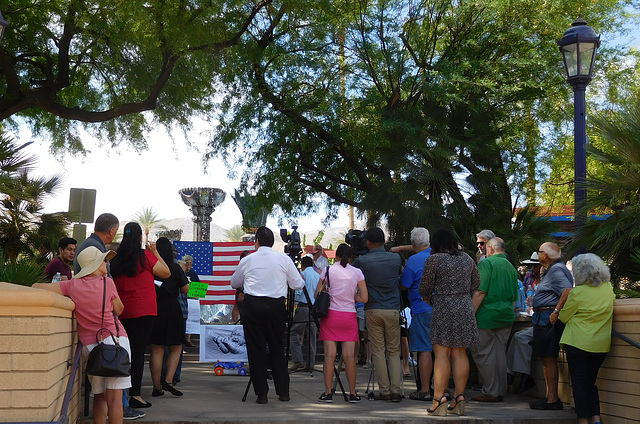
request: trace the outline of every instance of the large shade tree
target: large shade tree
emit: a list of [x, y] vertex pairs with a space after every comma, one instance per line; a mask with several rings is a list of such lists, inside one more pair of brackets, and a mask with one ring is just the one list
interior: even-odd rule
[[[12, 24], [0, 48], [0, 120], [20, 116], [38, 132], [53, 136], [54, 146], [82, 151], [78, 122], [110, 144], [126, 140], [141, 148], [145, 147], [144, 132], [152, 122], [189, 129], [195, 117], [212, 118], [220, 88], [224, 96], [217, 111], [220, 122], [208, 154], [226, 153], [234, 172], [242, 163], [248, 167], [242, 185], [267, 209], [278, 205], [284, 213], [301, 214], [326, 205], [331, 217], [338, 205], [349, 204], [368, 216], [370, 224], [387, 217], [395, 238], [404, 240], [413, 225], [451, 225], [467, 240], [479, 227], [490, 227], [503, 234], [510, 226], [514, 194], [536, 199], [536, 159], [545, 148], [541, 127], [553, 132], [571, 117], [569, 87], [564, 82], [556, 42], [579, 10], [598, 32], [619, 30], [630, 2], [622, 0], [583, 1], [496, 0], [476, 2], [434, 0], [336, 1], [227, 0], [212, 2], [175, 0], [119, 1], [56, 0], [52, 1], [9, 0], [1, 6]], [[612, 53], [602, 50], [603, 62]]]
[[162, 0], [8, 0], [2, 2], [2, 14], [11, 22], [0, 45], [0, 121], [15, 117], [24, 118], [36, 133], [52, 138], [55, 147], [78, 151], [84, 150], [79, 130], [81, 125], [107, 144], [116, 144], [124, 140], [139, 148], [146, 147], [145, 134], [151, 122], [189, 129], [195, 116], [208, 118], [217, 88], [211, 82], [211, 73], [219, 70], [218, 52], [239, 42], [256, 15], [271, 0], [230, 0], [208, 1]]
[[260, 11], [241, 47], [224, 52], [225, 65], [239, 71], [219, 76], [230, 92], [220, 105], [221, 122], [212, 141], [210, 155], [224, 153], [230, 163], [248, 165], [242, 181], [268, 206], [276, 205], [293, 215], [324, 205], [333, 213], [338, 205], [348, 204], [367, 214], [370, 224], [387, 217], [394, 238], [404, 240], [413, 225], [452, 225], [460, 236], [470, 240], [474, 231], [487, 226], [504, 235], [511, 225], [514, 194], [535, 198], [535, 181], [525, 185], [526, 175], [535, 174], [535, 159], [542, 147], [541, 125], [554, 130], [571, 115], [566, 105], [571, 92], [564, 80], [556, 43], [578, 10], [600, 32], [616, 27], [626, 2], [609, 0], [586, 3], [582, 1], [545, 2], [521, 0], [474, 2], [388, 0], [364, 1], [274, 2]]

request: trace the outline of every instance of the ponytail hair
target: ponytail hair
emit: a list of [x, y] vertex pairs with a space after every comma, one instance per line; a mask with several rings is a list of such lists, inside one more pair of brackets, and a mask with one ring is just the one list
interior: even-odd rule
[[344, 269], [348, 265], [350, 257], [353, 255], [351, 247], [347, 244], [343, 243], [338, 246], [338, 247], [336, 251], [336, 256], [340, 257], [340, 264]]

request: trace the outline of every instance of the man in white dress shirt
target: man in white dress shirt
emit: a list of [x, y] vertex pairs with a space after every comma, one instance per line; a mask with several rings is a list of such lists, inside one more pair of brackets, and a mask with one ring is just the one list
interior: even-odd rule
[[245, 295], [241, 315], [245, 336], [253, 386], [259, 405], [268, 403], [267, 394], [269, 388], [267, 382], [267, 362], [266, 347], [269, 347], [270, 359], [275, 389], [281, 401], [289, 401], [289, 377], [283, 339], [287, 318], [285, 303], [288, 286], [295, 290], [304, 288], [304, 281], [292, 260], [283, 253], [273, 251], [274, 237], [273, 232], [266, 227], [259, 227], [255, 235], [257, 251], [241, 260], [231, 279], [231, 286], [236, 289], [243, 287]]

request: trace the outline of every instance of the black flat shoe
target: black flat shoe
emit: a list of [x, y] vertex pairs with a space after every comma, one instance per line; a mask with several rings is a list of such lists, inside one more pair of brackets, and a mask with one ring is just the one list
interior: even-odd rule
[[163, 390], [159, 390], [154, 388], [152, 392], [152, 396], [155, 397], [163, 396], [164, 395], [164, 391]]
[[142, 402], [135, 398], [130, 398], [129, 401], [129, 405], [130, 407], [135, 409], [148, 408], [152, 406], [153, 405], [149, 402]]
[[163, 382], [162, 386], [163, 390], [170, 392], [172, 395], [177, 396], [183, 396], [183, 392], [180, 391], [176, 389], [172, 386], [165, 382]]

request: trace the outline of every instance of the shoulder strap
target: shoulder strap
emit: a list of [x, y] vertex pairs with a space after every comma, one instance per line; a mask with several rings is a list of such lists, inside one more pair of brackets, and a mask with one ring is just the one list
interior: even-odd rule
[[[106, 299], [106, 278], [107, 277], [103, 276], [103, 300], [102, 307], [101, 326], [101, 330], [98, 331], [100, 332], [104, 327], [104, 318]], [[115, 315], [116, 314], [113, 314], [114, 322], [116, 329], [116, 337], [120, 338], [119, 337], [119, 330], [118, 321]]]
[[330, 287], [329, 272], [330, 266], [327, 266], [326, 269], [326, 282], [327, 287]]
[[106, 298], [106, 278], [103, 278], [103, 298], [102, 307], [101, 324], [101, 328], [104, 327], [104, 317]]

